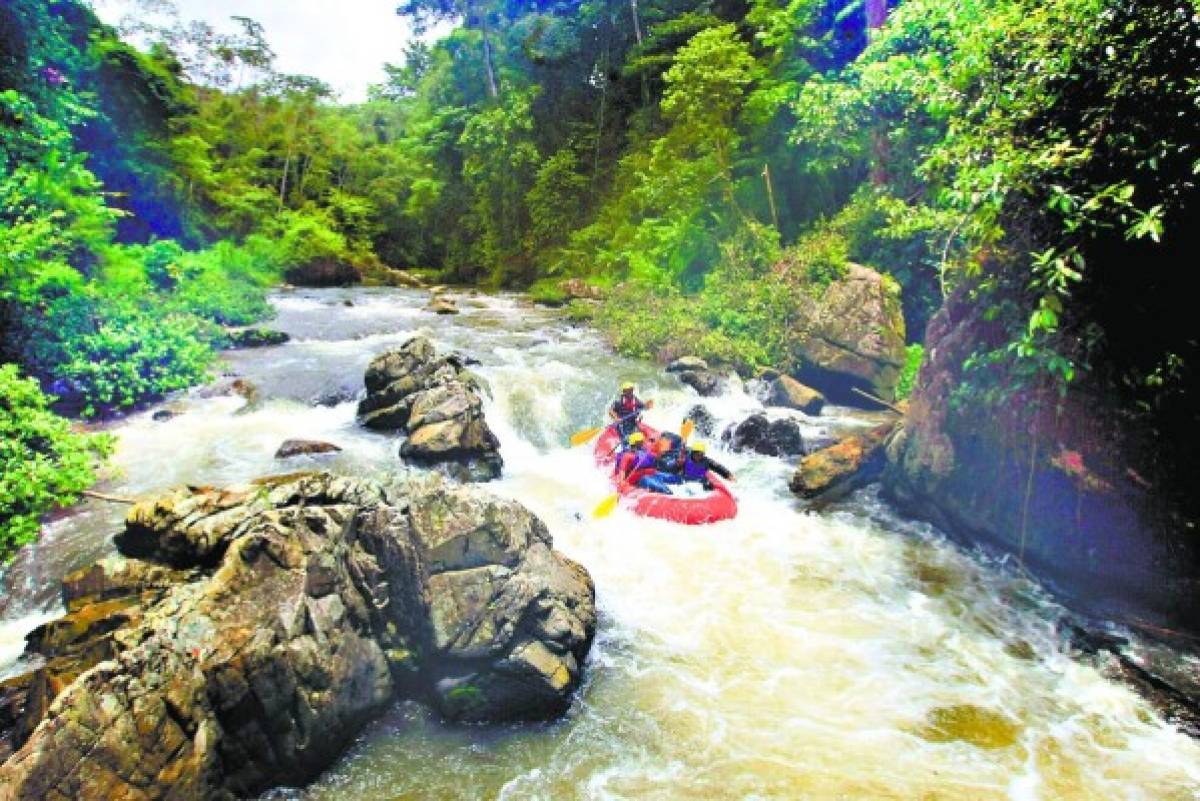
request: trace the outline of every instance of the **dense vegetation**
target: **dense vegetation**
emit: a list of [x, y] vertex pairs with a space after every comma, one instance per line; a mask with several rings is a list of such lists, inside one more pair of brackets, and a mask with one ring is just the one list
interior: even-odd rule
[[911, 347], [902, 393], [911, 387], [927, 321], [950, 293], [969, 293], [996, 327], [970, 363], [969, 402], [1000, 405], [1018, 388], [1035, 383], [1107, 398], [1123, 424], [1145, 433], [1165, 472], [1195, 470], [1194, 437], [1172, 436], [1199, 423], [1191, 394], [1198, 349], [1186, 296], [1176, 285], [1198, 234], [1186, 222], [1196, 205], [1199, 22], [1191, 0], [970, 0], [599, 0], [531, 3], [514, 0], [404, 0], [396, 10], [421, 25], [452, 19], [457, 27], [436, 44], [412, 43], [363, 105], [339, 106], [319, 80], [278, 74], [260, 26], [240, 17], [231, 35], [174, 20], [140, 26], [145, 51], [132, 47], [76, 1], [12, 0], [0, 8], [0, 327], [4, 357], [59, 398], [58, 410], [95, 415], [202, 380], [222, 342], [221, 325], [249, 323], [268, 314], [261, 290], [284, 277], [386, 277], [385, 265], [481, 285], [530, 287], [545, 299], [564, 299], [560, 281], [575, 277], [610, 291], [596, 318], [623, 351], [654, 356], [684, 349], [746, 369], [795, 366], [788, 310], [797, 293], [819, 294], [855, 260], [887, 274], [900, 286]]

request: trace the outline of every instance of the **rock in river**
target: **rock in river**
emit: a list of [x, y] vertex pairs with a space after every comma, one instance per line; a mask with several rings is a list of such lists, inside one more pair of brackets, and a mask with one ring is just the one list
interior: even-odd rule
[[768, 456], [797, 455], [803, 453], [805, 447], [799, 424], [794, 420], [786, 418], [771, 420], [764, 414], [754, 414], [735, 426], [731, 426], [722, 434], [722, 439], [730, 443], [730, 447], [736, 451], [744, 451], [748, 450]]
[[677, 373], [680, 381], [693, 389], [702, 397], [711, 397], [719, 394], [724, 387], [724, 382], [716, 373], [706, 370], [685, 370]]
[[833, 500], [878, 478], [886, 463], [885, 446], [896, 427], [895, 422], [889, 422], [860, 434], [850, 435], [835, 444], [803, 457], [789, 484], [792, 493], [809, 500]]
[[703, 359], [693, 356], [685, 356], [675, 359], [666, 366], [665, 371], [669, 373], [679, 373], [691, 371], [707, 371], [709, 368], [708, 364]]
[[252, 328], [226, 329], [225, 334], [231, 348], [251, 348], [273, 346], [283, 344], [291, 340], [287, 333], [269, 328], [254, 327]]
[[503, 464], [499, 451], [499, 443], [487, 424], [483, 412], [480, 380], [464, 368], [462, 359], [453, 355], [439, 355], [428, 338], [418, 336], [407, 341], [399, 348], [376, 357], [368, 367], [365, 377], [367, 396], [359, 405], [358, 412], [363, 426], [377, 430], [405, 430], [409, 436], [400, 449], [401, 457], [414, 464], [439, 467], [458, 480], [486, 481], [499, 477]]
[[281, 444], [275, 454], [275, 459], [283, 459], [301, 455], [308, 455], [339, 452], [343, 449], [338, 446], [327, 442], [313, 440], [295, 439], [288, 439]]
[[0, 769], [0, 797], [7, 799], [200, 799], [254, 796], [279, 783], [306, 783], [337, 757], [368, 720], [401, 698], [429, 699], [452, 720], [491, 721], [546, 718], [562, 713], [578, 683], [595, 627], [594, 589], [586, 570], [556, 553], [544, 524], [521, 506], [433, 476], [390, 489], [369, 482], [310, 472], [227, 489], [183, 488], [134, 508], [118, 544], [126, 559], [104, 562], [67, 579], [65, 595], [72, 613], [34, 632], [28, 646], [48, 659], [43, 667], [0, 688], [0, 724], [16, 751]]
[[799, 410], [805, 414], [812, 416], [818, 415], [826, 402], [825, 397], [819, 392], [797, 381], [789, 376], [780, 374], [771, 379], [767, 386], [767, 400], [769, 405]]

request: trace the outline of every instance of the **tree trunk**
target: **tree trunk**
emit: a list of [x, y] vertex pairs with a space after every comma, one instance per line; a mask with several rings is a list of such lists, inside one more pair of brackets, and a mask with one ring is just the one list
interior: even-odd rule
[[291, 150], [289, 149], [286, 155], [280, 184], [279, 203], [280, 210], [284, 207], [287, 187], [287, 183], [291, 160]]
[[640, 23], [637, 0], [630, 0], [630, 5], [631, 9], [636, 42], [640, 46], [642, 45], [643, 41]]
[[[870, 173], [870, 180], [873, 186], [881, 186], [887, 183], [887, 171], [886, 167], [889, 153], [889, 144], [885, 133], [881, 127], [877, 125], [872, 132], [872, 163]], [[869, 36], [886, 22], [888, 10], [887, 0], [866, 0], [865, 6], [866, 20]]]
[[[640, 47], [643, 43], [643, 39], [640, 22], [637, 0], [630, 0], [631, 11], [636, 43]], [[646, 77], [643, 71], [641, 78], [641, 84], [642, 100], [643, 106], [648, 104], [649, 100], [649, 91]]]
[[495, 99], [499, 95], [493, 60], [492, 50], [489, 37], [486, 8], [480, 15], [480, 26], [484, 58], [484, 63], [489, 97]]

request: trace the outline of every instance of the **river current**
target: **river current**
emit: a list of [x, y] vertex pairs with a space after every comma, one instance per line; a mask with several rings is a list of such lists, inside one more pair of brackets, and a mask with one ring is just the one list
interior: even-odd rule
[[[552, 724], [504, 727], [448, 726], [417, 704], [400, 704], [366, 730], [346, 755], [308, 788], [278, 788], [268, 799], [341, 800], [493, 799], [1140, 799], [1170, 801], [1200, 798], [1200, 745], [1169, 726], [1138, 696], [1069, 653], [1055, 625], [1063, 611], [1012, 565], [955, 547], [935, 530], [898, 517], [869, 489], [822, 513], [805, 512], [785, 488], [791, 465], [782, 460], [715, 450], [715, 457], [735, 471], [741, 513], [732, 521], [694, 529], [636, 517], [621, 509], [599, 522], [589, 512], [609, 491], [585, 448], [567, 448], [570, 433], [598, 424], [619, 380], [632, 379], [656, 405], [646, 420], [673, 429], [697, 397], [654, 366], [613, 356], [596, 333], [513, 296], [456, 295], [462, 314], [440, 317], [423, 310], [428, 296], [413, 290], [294, 290], [275, 295], [276, 326], [294, 337], [286, 346], [226, 354], [224, 370], [258, 387], [254, 400], [201, 388], [109, 426], [120, 441], [104, 491], [140, 497], [177, 484], [228, 484], [272, 473], [314, 468], [381, 477], [401, 471], [397, 439], [357, 428], [354, 397], [369, 359], [418, 331], [481, 362], [473, 368], [490, 385], [487, 418], [501, 442], [505, 476], [487, 488], [522, 501], [546, 521], [560, 550], [589, 568], [597, 587], [600, 622], [584, 685], [566, 718]], [[0, 588], [0, 676], [17, 669], [24, 633], [57, 612], [57, 583], [65, 573], [111, 552], [124, 508], [92, 500], [48, 522], [42, 538], [5, 570]], [[722, 427], [762, 407], [751, 391], [736, 387], [705, 403]], [[325, 439], [344, 448], [341, 453], [277, 462], [272, 453], [287, 438]], [[800, 418], [807, 436], [821, 438], [868, 422], [834, 408], [817, 419]], [[152, 416], [165, 408], [179, 413], [166, 421]]]

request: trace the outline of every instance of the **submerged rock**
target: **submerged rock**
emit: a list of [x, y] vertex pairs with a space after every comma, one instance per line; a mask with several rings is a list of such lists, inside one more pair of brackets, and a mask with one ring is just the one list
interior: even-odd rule
[[301, 455], [308, 455], [335, 452], [339, 452], [343, 449], [331, 443], [321, 441], [297, 439], [288, 439], [281, 444], [274, 455], [275, 459], [283, 459]]
[[882, 472], [886, 461], [884, 454], [885, 445], [895, 428], [895, 423], [887, 423], [863, 433], [849, 436], [833, 445], [815, 452], [803, 458], [788, 485], [792, 492], [805, 499], [833, 500], [878, 478]]
[[786, 418], [771, 420], [763, 413], [752, 415], [740, 423], [727, 428], [722, 437], [734, 451], [750, 451], [769, 456], [798, 455], [804, 452], [804, 442], [799, 424], [794, 420]]
[[[0, 736], [19, 749], [0, 769], [3, 798], [54, 801], [77, 798], [216, 798], [253, 796], [278, 783], [307, 782], [334, 760], [368, 720], [401, 698], [429, 698], [451, 719], [487, 721], [546, 718], [562, 713], [578, 683], [595, 627], [594, 588], [585, 570], [556, 553], [544, 524], [520, 505], [435, 479], [386, 490], [376, 484], [322, 474], [301, 474], [228, 489], [180, 490], [134, 507], [120, 544], [124, 553], [134, 541], [151, 561], [109, 560], [67, 579], [71, 614], [34, 632], [29, 648], [49, 657], [45, 666], [0, 686]], [[211, 547], [180, 550], [181, 541], [204, 541]]]
[[311, 405], [325, 407], [334, 407], [344, 403], [354, 401], [359, 398], [360, 389], [352, 386], [336, 386], [324, 390], [311, 399]]
[[364, 379], [368, 393], [357, 410], [363, 425], [376, 430], [405, 430], [409, 436], [400, 449], [400, 457], [413, 464], [439, 467], [458, 480], [485, 481], [499, 477], [503, 464], [499, 451], [499, 443], [484, 419], [481, 392], [485, 389], [479, 379], [465, 369], [461, 356], [440, 356], [427, 338], [419, 336], [407, 341], [399, 348], [376, 357], [369, 366]]

